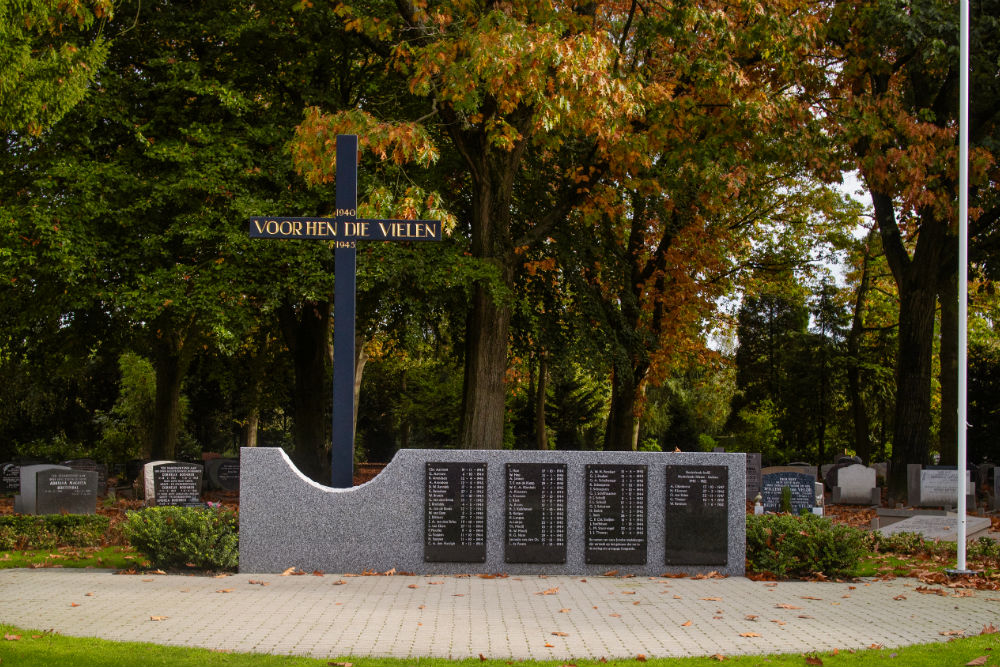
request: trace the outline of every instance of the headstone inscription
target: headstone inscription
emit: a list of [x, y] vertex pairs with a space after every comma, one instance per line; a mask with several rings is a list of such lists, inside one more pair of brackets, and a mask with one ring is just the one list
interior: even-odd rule
[[[611, 569], [627, 574], [655, 576], [666, 572], [742, 574], [745, 568], [745, 458], [744, 454], [552, 451], [400, 450], [377, 477], [353, 489], [334, 489], [316, 484], [297, 471], [280, 448], [255, 447], [241, 449], [240, 566], [244, 572], [280, 572], [293, 565], [305, 570], [339, 571], [390, 570], [427, 574], [440, 573], [501, 572], [512, 574], [598, 575]], [[725, 467], [728, 538], [725, 565], [673, 565], [666, 563], [667, 530], [677, 531], [667, 507], [667, 466], [695, 469]], [[461, 478], [464, 470], [469, 491], [482, 488], [486, 496], [479, 501], [468, 491], [462, 503]], [[462, 537], [463, 510], [477, 528]], [[693, 494], [697, 485], [690, 479], [683, 481]], [[625, 501], [626, 517], [621, 516], [621, 500]], [[634, 525], [631, 536], [621, 528]], [[692, 542], [704, 539], [695, 533]]]
[[[958, 469], [953, 466], [932, 466], [924, 467], [918, 464], [908, 464], [907, 469], [908, 493], [908, 503], [915, 507], [926, 507], [931, 506], [954, 507], [958, 505]], [[968, 506], [975, 507], [974, 490], [971, 477], [971, 471], [966, 470], [964, 474], [964, 485]]]
[[591, 464], [586, 466], [586, 525], [585, 559], [587, 563], [618, 564], [645, 564], [647, 559], [647, 465], [609, 465]]
[[683, 466], [667, 465], [666, 470], [666, 496], [665, 565], [725, 565], [728, 557], [728, 469], [724, 466]]
[[179, 462], [153, 462], [146, 465], [146, 503], [151, 506], [202, 506], [201, 498], [203, 467], [198, 464]]
[[552, 464], [538, 463], [506, 463], [506, 487], [505, 563], [566, 563], [567, 500], [566, 493], [566, 465], [559, 463]]
[[13, 462], [5, 462], [0, 465], [0, 493], [7, 494], [17, 494], [20, 490], [20, 464]]
[[424, 559], [428, 562], [483, 562], [486, 557], [486, 465], [481, 463], [437, 462], [427, 462], [426, 466], [425, 497], [425, 532]]
[[209, 483], [210, 488], [217, 490], [232, 491], [239, 489], [239, 460], [235, 458], [218, 458], [205, 461], [205, 474]]
[[21, 493], [15, 497], [14, 510], [19, 513], [36, 515], [45, 514], [95, 514], [98, 489], [97, 471], [77, 471], [65, 466], [46, 464], [21, 466]]
[[798, 514], [804, 509], [811, 511], [816, 505], [816, 477], [815, 472], [808, 472], [797, 466], [763, 468], [762, 473], [762, 482], [761, 487], [762, 503], [767, 512], [777, 512], [781, 510], [781, 500], [783, 489], [787, 487], [791, 493], [791, 508], [792, 514]]
[[335, 218], [273, 217], [261, 216], [249, 220], [250, 238], [279, 239], [318, 239], [332, 241], [335, 246], [334, 320], [333, 413], [331, 460], [332, 488], [352, 488], [353, 482], [356, 254], [356, 242], [361, 241], [441, 241], [441, 221], [420, 220], [363, 219], [357, 218], [357, 183], [358, 137], [354, 135], [338, 135], [336, 139], [335, 196]]

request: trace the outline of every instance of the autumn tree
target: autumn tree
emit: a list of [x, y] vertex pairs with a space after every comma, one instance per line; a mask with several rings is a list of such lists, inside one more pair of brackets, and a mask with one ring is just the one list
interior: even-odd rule
[[[956, 115], [958, 107], [957, 8], [952, 2], [901, 3], [894, 0], [875, 0], [859, 3], [837, 2], [828, 29], [829, 53], [837, 59], [828, 80], [833, 84], [825, 107], [832, 131], [848, 145], [870, 195], [885, 255], [900, 294], [891, 490], [896, 496], [905, 490], [905, 463], [928, 463], [931, 416], [930, 400], [935, 309], [938, 299], [949, 302], [957, 298], [953, 292], [956, 264], [957, 138]], [[970, 242], [973, 247], [993, 230], [1000, 212], [997, 207], [990, 145], [996, 138], [1000, 79], [996, 76], [998, 3], [986, 2], [973, 6], [973, 99], [971, 110], [972, 173]]]

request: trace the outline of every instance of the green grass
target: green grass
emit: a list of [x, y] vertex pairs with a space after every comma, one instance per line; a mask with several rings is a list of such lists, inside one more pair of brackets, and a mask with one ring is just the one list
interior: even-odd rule
[[53, 567], [70, 568], [108, 568], [117, 570], [148, 567], [147, 560], [130, 547], [116, 546], [106, 547], [61, 547], [45, 550], [17, 550], [0, 552], [0, 569]]
[[[582, 667], [703, 667], [720, 664], [716, 657], [697, 658], [630, 660], [517, 661], [476, 659], [459, 661], [430, 658], [408, 659], [370, 658], [311, 658], [218, 652], [209, 650], [168, 647], [145, 643], [115, 642], [90, 638], [72, 638], [50, 633], [26, 630], [0, 623], [0, 663], [4, 666], [44, 667], [64, 665], [76, 667], [143, 667], [150, 665], [209, 667], [236, 665], [251, 667], [326, 667], [349, 663], [356, 667], [507, 667], [514, 664], [526, 667], [556, 667], [570, 664]], [[912, 667], [960, 666], [984, 656], [986, 667], [1000, 667], [1000, 633], [943, 642], [892, 649], [880, 648], [832, 653], [723, 657], [723, 663], [737, 667], [798, 667], [821, 664], [830, 667], [882, 667], [886, 665]]]

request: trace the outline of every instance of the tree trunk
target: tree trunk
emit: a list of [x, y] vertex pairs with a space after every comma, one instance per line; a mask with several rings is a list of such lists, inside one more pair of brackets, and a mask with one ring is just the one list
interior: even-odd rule
[[854, 432], [854, 447], [857, 454], [866, 464], [871, 463], [872, 456], [871, 445], [870, 422], [862, 394], [860, 365], [860, 344], [864, 329], [864, 316], [870, 279], [870, 250], [874, 240], [874, 228], [869, 234], [865, 244], [861, 275], [855, 300], [851, 328], [846, 341], [848, 355], [847, 378]]
[[502, 449], [503, 443], [505, 408], [505, 382], [510, 321], [512, 312], [510, 304], [497, 304], [486, 285], [477, 284], [473, 298], [473, 307], [467, 328], [466, 357], [464, 383], [461, 440], [462, 447], [468, 449]]
[[940, 329], [940, 369], [941, 403], [939, 439], [940, 464], [945, 465], [957, 465], [958, 419], [958, 286], [956, 270], [944, 272], [938, 292], [938, 297], [941, 308]]
[[183, 380], [194, 353], [194, 340], [197, 336], [196, 326], [192, 325], [188, 326], [186, 331], [179, 331], [173, 328], [168, 315], [154, 322], [153, 328], [161, 332], [151, 343], [152, 359], [155, 373], [156, 393], [151, 438], [151, 458], [157, 460], [170, 460], [175, 458], [182, 419], [180, 400]]
[[260, 412], [259, 406], [253, 405], [246, 416], [243, 431], [243, 447], [256, 447], [258, 444], [258, 432]]
[[642, 393], [642, 378], [645, 374], [645, 370], [621, 369], [616, 366], [612, 373], [612, 391], [609, 414], [606, 426], [604, 449], [608, 451], [637, 451], [639, 428], [638, 408]]
[[539, 356], [537, 387], [535, 393], [535, 423], [536, 445], [539, 450], [544, 450], [548, 449], [545, 415], [546, 393], [547, 359], [545, 352], [541, 349]]
[[332, 395], [327, 380], [327, 363], [329, 359], [330, 301], [304, 301], [298, 308], [286, 303], [278, 311], [286, 341], [293, 358], [295, 380], [293, 401], [294, 409], [293, 437], [296, 463], [305, 475], [320, 483], [327, 484], [330, 478], [330, 424], [328, 407], [332, 405]]

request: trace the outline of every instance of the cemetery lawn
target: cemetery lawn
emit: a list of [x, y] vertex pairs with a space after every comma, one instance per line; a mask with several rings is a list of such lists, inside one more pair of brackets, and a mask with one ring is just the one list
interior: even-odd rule
[[120, 570], [139, 569], [148, 567], [145, 557], [139, 554], [129, 546], [107, 546], [103, 547], [59, 547], [43, 550], [22, 550], [0, 551], [0, 569], [25, 568], [103, 568]]
[[702, 658], [639, 658], [628, 660], [518, 661], [469, 659], [460, 661], [432, 658], [408, 659], [376, 658], [313, 658], [220, 652], [203, 649], [168, 647], [145, 643], [115, 642], [91, 638], [76, 638], [0, 624], [0, 658], [3, 666], [46, 667], [62, 665], [77, 667], [145, 667], [149, 665], [212, 667], [235, 665], [254, 667], [406, 667], [556, 667], [564, 665], [579, 667], [706, 667], [724, 662], [735, 667], [801, 667], [805, 665], [825, 665], [829, 667], [862, 667], [891, 664], [901, 667], [934, 667], [972, 664], [996, 667], [1000, 664], [1000, 635], [995, 633], [937, 643], [898, 648], [873, 648], [850, 651], [760, 656], [718, 656]]

